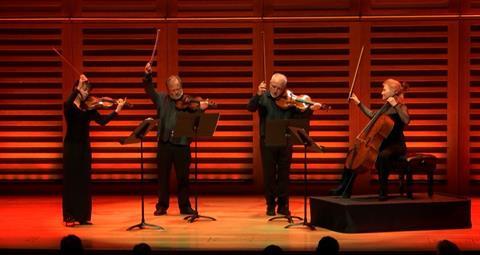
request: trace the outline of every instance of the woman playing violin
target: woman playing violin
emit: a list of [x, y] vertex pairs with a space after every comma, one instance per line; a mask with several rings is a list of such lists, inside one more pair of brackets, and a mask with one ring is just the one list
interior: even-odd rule
[[[388, 199], [388, 181], [389, 171], [393, 168], [393, 163], [401, 157], [405, 156], [407, 151], [405, 141], [404, 130], [405, 126], [409, 124], [410, 119], [407, 107], [404, 101], [404, 94], [408, 87], [407, 83], [401, 83], [394, 79], [388, 79], [383, 82], [382, 99], [388, 103], [390, 107], [383, 113], [392, 119], [394, 123], [393, 128], [389, 135], [384, 139], [380, 146], [378, 155], [375, 164], [379, 177], [379, 200], [383, 201]], [[342, 195], [346, 198], [350, 197], [356, 173], [350, 169], [345, 168], [343, 174], [341, 184], [335, 189], [330, 192], [334, 195]], [[349, 98], [358, 105], [363, 113], [370, 118], [374, 116], [373, 112], [361, 102], [355, 94]]]
[[71, 94], [64, 104], [64, 115], [67, 126], [67, 132], [64, 140], [63, 155], [63, 169], [64, 173], [63, 184], [64, 182], [62, 203], [63, 211], [63, 219], [67, 226], [73, 227], [77, 222], [82, 225], [90, 225], [92, 204], [90, 185], [92, 156], [91, 151], [89, 135], [89, 125], [92, 120], [103, 126], [116, 117], [123, 107], [126, 101], [122, 99], [118, 99], [116, 109], [108, 115], [102, 116], [96, 109], [90, 110], [85, 105], [85, 101], [90, 95], [91, 87], [86, 76], [81, 75], [77, 85], [73, 89]]

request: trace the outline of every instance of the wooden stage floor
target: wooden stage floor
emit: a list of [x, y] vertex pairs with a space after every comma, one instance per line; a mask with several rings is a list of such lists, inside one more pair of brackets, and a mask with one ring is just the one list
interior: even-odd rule
[[[265, 213], [264, 199], [260, 196], [216, 196], [200, 197], [200, 213], [217, 218], [217, 222], [203, 221], [187, 224], [180, 215], [177, 207], [176, 198], [171, 198], [171, 206], [167, 216], [154, 217], [153, 212], [156, 200], [154, 196], [146, 197], [146, 222], [163, 226], [165, 231], [150, 230], [126, 231], [126, 228], [140, 222], [140, 199], [136, 196], [94, 196], [94, 200], [92, 226], [83, 226], [68, 228], [63, 225], [61, 214], [61, 196], [0, 196], [0, 253], [10, 250], [52, 250], [57, 249], [61, 238], [68, 234], [75, 234], [82, 238], [85, 247], [89, 250], [131, 250], [134, 244], [145, 241], [155, 250], [168, 251], [177, 254], [192, 250], [196, 252], [203, 251], [245, 251], [249, 253], [261, 250], [268, 245], [275, 244], [292, 253], [310, 252], [314, 250], [319, 239], [327, 234], [339, 240], [341, 251], [346, 253], [394, 251], [402, 253], [434, 251], [436, 243], [444, 238], [456, 242], [463, 251], [480, 251], [480, 198], [472, 198], [472, 229], [390, 232], [358, 234], [343, 234], [320, 228], [312, 231], [302, 228], [285, 229], [286, 221], [268, 222]], [[291, 203], [291, 209], [294, 215], [303, 216], [303, 198], [293, 197]]]

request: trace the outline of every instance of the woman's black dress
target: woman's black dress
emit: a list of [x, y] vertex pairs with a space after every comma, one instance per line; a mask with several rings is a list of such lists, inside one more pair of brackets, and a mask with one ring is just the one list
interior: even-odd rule
[[115, 111], [108, 115], [104, 116], [100, 115], [97, 110], [81, 110], [73, 103], [78, 93], [75, 90], [64, 104], [64, 115], [67, 125], [67, 132], [64, 140], [63, 153], [63, 170], [64, 174], [63, 181], [63, 198], [62, 202], [63, 212], [63, 221], [68, 222], [76, 221], [82, 222], [91, 221], [91, 214], [92, 204], [90, 183], [91, 175], [91, 163], [92, 159], [89, 135], [89, 125], [92, 120], [103, 126], [105, 125], [117, 115]]

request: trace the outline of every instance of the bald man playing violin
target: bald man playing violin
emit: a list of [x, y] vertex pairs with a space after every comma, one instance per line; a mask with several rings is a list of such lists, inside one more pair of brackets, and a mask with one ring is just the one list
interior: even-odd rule
[[[189, 171], [191, 158], [190, 155], [190, 140], [186, 137], [174, 137], [173, 134], [176, 124], [176, 116], [178, 112], [191, 112], [196, 111], [189, 108], [178, 109], [176, 106], [177, 101], [182, 100], [183, 94], [182, 82], [179, 76], [173, 75], [167, 78], [165, 85], [167, 93], [163, 92], [157, 92], [154, 87], [152, 80], [152, 68], [149, 62], [144, 68], [145, 74], [143, 81], [145, 91], [155, 106], [157, 111], [157, 116], [160, 121], [157, 134], [158, 140], [157, 160], [159, 188], [158, 191], [158, 200], [154, 214], [156, 216], [165, 215], [169, 206], [169, 182], [172, 165], [174, 166], [176, 174], [178, 195], [178, 204], [181, 214], [193, 214], [195, 213], [191, 206], [189, 199]], [[199, 102], [198, 110], [202, 111], [208, 108], [208, 102]]]
[[292, 156], [292, 145], [271, 147], [265, 145], [265, 128], [266, 120], [310, 118], [314, 111], [321, 109], [322, 105], [318, 103], [313, 104], [303, 111], [295, 107], [284, 109], [277, 106], [276, 100], [285, 93], [287, 85], [287, 77], [280, 73], [275, 73], [271, 78], [268, 88], [265, 82], [261, 82], [256, 93], [249, 101], [247, 108], [250, 112], [258, 111], [260, 118], [260, 134], [261, 152], [263, 169], [265, 196], [267, 207], [266, 214], [269, 216], [275, 216], [275, 207], [277, 206], [277, 213], [285, 215], [290, 215], [289, 206], [289, 195], [288, 191], [289, 173]]

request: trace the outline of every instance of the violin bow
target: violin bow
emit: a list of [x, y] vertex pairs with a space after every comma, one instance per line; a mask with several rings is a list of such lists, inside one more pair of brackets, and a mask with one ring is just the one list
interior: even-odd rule
[[57, 49], [53, 47], [54, 48], [52, 48], [55, 53], [59, 55], [63, 62], [69, 65], [74, 72], [79, 76], [82, 74], [73, 64], [60, 53]]
[[357, 63], [356, 68], [353, 79], [351, 85], [347, 100], [347, 104], [349, 102], [350, 98], [352, 95], [354, 87], [357, 77], [358, 72], [362, 58], [365, 46], [366, 45], [362, 45], [362, 46]]
[[156, 34], [155, 42], [154, 47], [152, 52], [151, 57], [148, 63], [150, 63], [150, 65], [152, 65], [155, 55], [157, 47], [160, 31], [160, 29], [157, 29]]
[[266, 49], [265, 36], [265, 32], [263, 31], [261, 31], [262, 38], [263, 52], [263, 78], [264, 82], [266, 82], [267, 74], [266, 56]]

